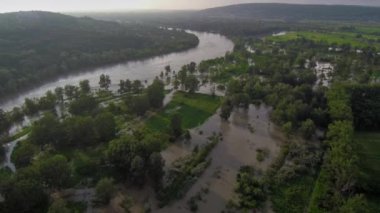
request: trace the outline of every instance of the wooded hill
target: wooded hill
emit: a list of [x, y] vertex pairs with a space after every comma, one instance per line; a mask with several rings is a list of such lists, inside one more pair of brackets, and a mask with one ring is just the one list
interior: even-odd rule
[[318, 20], [327, 21], [360, 21], [373, 22], [380, 21], [380, 7], [351, 6], [343, 5], [309, 5], [287, 4], [276, 4], [254, 3], [252, 4], [241, 4], [207, 9], [198, 12], [198, 14], [207, 17], [239, 18], [263, 20], [272, 20], [295, 21]]
[[86, 17], [78, 18], [62, 14], [36, 11], [0, 14], [0, 82], [0, 97], [37, 85], [49, 79], [65, 73], [74, 72], [79, 70], [123, 61], [143, 58], [186, 49], [198, 45], [198, 37], [183, 32], [162, 30], [155, 27], [150, 27], [137, 24], [124, 24], [113, 22], [101, 21]]

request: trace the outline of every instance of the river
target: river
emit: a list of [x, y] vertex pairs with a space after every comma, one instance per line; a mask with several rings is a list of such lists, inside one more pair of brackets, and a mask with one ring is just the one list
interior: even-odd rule
[[226, 52], [233, 50], [234, 45], [232, 41], [221, 35], [217, 34], [191, 31], [186, 32], [194, 34], [199, 38], [199, 42], [198, 46], [186, 51], [159, 56], [143, 60], [131, 61], [110, 66], [89, 70], [74, 74], [65, 76], [24, 93], [20, 94], [13, 98], [0, 104], [0, 108], [7, 110], [11, 110], [13, 107], [22, 105], [25, 98], [37, 98], [43, 96], [48, 90], [53, 90], [57, 87], [63, 87], [68, 84], [73, 85], [78, 85], [81, 80], [89, 80], [91, 85], [95, 87], [98, 85], [99, 77], [102, 73], [110, 76], [112, 83], [112, 89], [116, 88], [120, 80], [130, 79], [132, 80], [151, 81], [163, 71], [165, 66], [170, 65], [172, 69], [178, 71], [182, 66], [191, 62], [195, 62], [198, 63], [202, 61], [219, 57], [224, 56]]

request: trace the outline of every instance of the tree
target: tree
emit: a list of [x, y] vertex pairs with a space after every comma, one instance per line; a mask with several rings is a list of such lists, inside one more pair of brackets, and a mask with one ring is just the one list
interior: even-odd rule
[[22, 108], [16, 107], [14, 107], [11, 113], [11, 114], [10, 118], [12, 122], [18, 124], [23, 122], [24, 118], [24, 114], [21, 109]]
[[133, 82], [131, 86], [131, 89], [133, 93], [137, 94], [141, 93], [141, 92], [143, 88], [143, 86], [141, 82], [142, 81], [137, 80], [133, 81]]
[[94, 121], [95, 129], [95, 130], [97, 133], [100, 141], [105, 142], [107, 142], [115, 137], [116, 131], [116, 123], [114, 117], [111, 113], [101, 113], [96, 116]]
[[132, 91], [132, 82], [128, 79], [127, 79], [124, 84], [125, 90], [125, 92], [129, 92], [128, 93]]
[[39, 111], [38, 106], [38, 105], [35, 99], [32, 99], [26, 98], [23, 106], [23, 109], [26, 115], [30, 115], [28, 116], [34, 115]]
[[101, 204], [108, 204], [113, 196], [115, 192], [115, 188], [113, 182], [114, 182], [112, 178], [102, 178], [101, 181], [100, 179], [96, 185], [95, 192], [96, 190], [96, 200]]
[[54, 111], [55, 109], [57, 99], [54, 93], [49, 90], [50, 91], [46, 92], [45, 96], [44, 96], [40, 98], [38, 103], [39, 107], [39, 110], [47, 110]]
[[118, 92], [121, 94], [125, 93], [126, 91], [125, 85], [125, 81], [124, 80], [120, 80]]
[[111, 167], [115, 168], [115, 170], [119, 172], [123, 171], [129, 171], [130, 169], [131, 163], [134, 157], [137, 153], [137, 148], [140, 144], [139, 143], [134, 137], [130, 136], [124, 136], [124, 137], [111, 141], [108, 146], [106, 152], [106, 159], [109, 163]]
[[5, 201], [4, 204], [6, 211], [4, 212], [20, 212], [37, 213], [46, 212], [48, 205], [48, 197], [43, 190], [43, 187], [37, 182], [33, 180], [27, 179], [23, 179], [21, 180], [15, 181], [12, 185], [4, 194]]
[[300, 129], [300, 130], [302, 133], [304, 138], [306, 139], [310, 139], [312, 137], [316, 130], [316, 127], [314, 123], [311, 119], [307, 119], [306, 121], [302, 122]]
[[178, 73], [178, 80], [179, 80], [181, 85], [184, 86], [186, 82], [187, 76], [187, 70], [183, 69], [181, 69]]
[[31, 164], [33, 158], [37, 152], [37, 148], [32, 144], [27, 141], [23, 141], [19, 143], [13, 152], [11, 157], [12, 159], [12, 161], [18, 169], [21, 168], [25, 167]]
[[181, 116], [177, 113], [173, 115], [171, 119], [171, 127], [172, 135], [176, 138], [180, 137], [181, 136], [183, 131], [182, 126], [182, 120]]
[[47, 113], [38, 121], [34, 123], [31, 129], [31, 132], [29, 136], [30, 141], [34, 144], [41, 146], [48, 144], [59, 145], [64, 138], [64, 131], [61, 127], [59, 120], [52, 114], [51, 113]]
[[154, 188], [157, 190], [161, 188], [162, 184], [162, 179], [165, 173], [163, 169], [165, 162], [160, 153], [159, 152], [155, 152], [151, 154], [149, 158], [149, 176], [154, 182]]
[[368, 204], [364, 196], [362, 195], [354, 195], [354, 196], [347, 199], [339, 209], [338, 213], [359, 213], [357, 212], [363, 213], [367, 213], [371, 212], [369, 208]]
[[58, 101], [63, 102], [64, 100], [64, 89], [61, 87], [56, 87], [54, 91]]
[[245, 166], [240, 169], [237, 178], [238, 185], [236, 191], [238, 193], [239, 197], [239, 207], [245, 211], [249, 211], [257, 209], [261, 207], [264, 203], [266, 199], [265, 193], [264, 186], [261, 181], [255, 178], [255, 174], [253, 168], [246, 166]]
[[130, 171], [132, 176], [132, 182], [133, 182], [138, 185], [141, 186], [145, 183], [145, 166], [144, 159], [141, 157], [137, 155], [132, 159]]
[[66, 85], [64, 88], [64, 92], [66, 97], [70, 100], [71, 100], [78, 97], [79, 90], [78, 87], [71, 85]]
[[199, 85], [200, 83], [196, 76], [192, 75], [190, 75], [186, 78], [185, 85], [185, 89], [188, 90], [189, 93], [194, 93], [194, 92], [199, 90]]
[[158, 108], [162, 107], [164, 98], [165, 98], [164, 86], [163, 82], [157, 79], [155, 79], [151, 85], [147, 88], [147, 95], [151, 107]]
[[71, 176], [71, 171], [70, 166], [67, 159], [62, 155], [56, 155], [54, 156], [40, 159], [36, 164], [37, 169], [42, 182], [45, 186], [56, 189], [60, 189], [66, 186], [67, 186]]
[[291, 134], [293, 130], [293, 126], [291, 122], [289, 122], [285, 123], [282, 127], [282, 128], [284, 132], [288, 139], [289, 137], [290, 139]]
[[0, 110], [0, 135], [5, 134], [3, 133], [8, 133], [9, 130], [11, 126], [11, 122], [10, 122], [8, 117], [6, 113], [1, 109]]
[[91, 89], [90, 85], [89, 80], [82, 80], [84, 81], [80, 81], [79, 86], [80, 84], [80, 89], [83, 94], [86, 94], [90, 93]]
[[111, 85], [111, 81], [109, 76], [107, 75], [102, 74], [100, 77], [99, 82], [99, 84], [100, 88], [108, 90], [110, 85]]
[[137, 115], [142, 116], [144, 115], [146, 111], [148, 111], [150, 107], [149, 100], [147, 96], [148, 95], [139, 95], [137, 96], [133, 96], [130, 100], [129, 98], [129, 102], [127, 103], [132, 112], [136, 113]]
[[61, 198], [57, 198], [59, 199], [55, 199], [49, 208], [48, 213], [70, 213], [70, 209], [68, 208], [67, 207], [67, 203]]
[[86, 95], [82, 95], [82, 96], [75, 100], [70, 103], [69, 108], [69, 112], [74, 115], [87, 115], [92, 113], [98, 106], [98, 104], [95, 98], [91, 96]]
[[171, 72], [171, 68], [170, 65], [166, 65], [168, 66], [165, 66], [165, 70], [167, 74], [168, 73]]
[[196, 66], [198, 65], [194, 62], [191, 62], [188, 66], [188, 71], [189, 69], [190, 73], [194, 73], [196, 70]]
[[232, 100], [226, 99], [227, 100], [223, 101], [221, 108], [220, 117], [225, 120], [228, 120], [230, 116], [232, 111], [233, 111], [233, 105], [231, 101]]
[[96, 144], [99, 141], [98, 134], [96, 131], [96, 127], [94, 121], [95, 120], [90, 117], [82, 117], [76, 116], [78, 117], [74, 117], [66, 119], [63, 124], [66, 135], [66, 137], [65, 144], [61, 144], [68, 146], [68, 145], [75, 146], [82, 146], [82, 147]]

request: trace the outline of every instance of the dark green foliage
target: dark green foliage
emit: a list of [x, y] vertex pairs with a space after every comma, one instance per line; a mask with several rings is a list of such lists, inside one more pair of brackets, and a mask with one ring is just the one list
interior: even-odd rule
[[304, 138], [307, 139], [311, 139], [311, 137], [315, 134], [316, 128], [315, 124], [314, 123], [311, 119], [309, 119], [301, 123], [301, 125], [300, 130], [303, 135]]
[[21, 108], [17, 107], [14, 107], [12, 111], [11, 110], [11, 114], [10, 118], [11, 122], [17, 124], [21, 123], [24, 119], [24, 114]]
[[107, 142], [115, 137], [116, 131], [116, 125], [114, 117], [111, 113], [101, 113], [96, 116], [94, 120], [95, 130], [94, 134], [96, 133], [98, 137], [98, 139], [102, 142]]
[[154, 184], [154, 188], [157, 190], [161, 188], [162, 184], [162, 179], [165, 173], [163, 169], [165, 165], [165, 162], [160, 153], [154, 152], [156, 153], [152, 153], [149, 158], [149, 177], [153, 180]]
[[94, 119], [90, 117], [73, 117], [65, 120], [62, 125], [65, 131], [65, 139], [67, 139], [63, 142], [62, 146], [72, 146], [83, 147], [91, 145], [95, 145], [98, 141], [99, 139], [95, 124]]
[[49, 208], [48, 213], [70, 213], [70, 209], [67, 206], [67, 205], [66, 201], [60, 198], [59, 198], [55, 200], [54, 200], [52, 204], [51, 204]]
[[[83, 94], [88, 94], [91, 90], [91, 89], [90, 85], [89, 80], [82, 80], [84, 81], [80, 81], [79, 85], [80, 89]], [[58, 94], [62, 94], [59, 92], [61, 92], [59, 88], [58, 90]]]
[[54, 156], [41, 159], [34, 165], [37, 169], [40, 178], [43, 185], [49, 187], [49, 188], [58, 189], [65, 187], [68, 183], [70, 179], [71, 174], [71, 170], [68, 161], [64, 156], [60, 155], [56, 155]]
[[[149, 169], [149, 164], [146, 162], [150, 162], [150, 158], [153, 153], [161, 151], [162, 143], [166, 142], [164, 138], [156, 134], [152, 134], [154, 135], [143, 133], [142, 138], [135, 136], [124, 136], [120, 139], [116, 139], [110, 142], [105, 153], [106, 160], [111, 168], [117, 174], [122, 177], [127, 177], [137, 182], [145, 177], [145, 173], [144, 169]], [[142, 185], [145, 182], [143, 181], [138, 183]], [[154, 169], [160, 169], [159, 167]]]
[[0, 135], [4, 135], [3, 134], [8, 132], [8, 131], [11, 126], [11, 124], [8, 117], [5, 112], [1, 109], [0, 110]]
[[182, 125], [182, 119], [180, 114], [177, 113], [173, 115], [171, 119], [171, 123], [170, 123], [172, 135], [175, 137], [173, 138], [177, 138], [181, 136], [183, 132]]
[[114, 182], [112, 178], [104, 178], [100, 180], [99, 180], [97, 184], [96, 185], [96, 202], [100, 204], [108, 204], [113, 196], [115, 192]]
[[109, 86], [111, 85], [111, 81], [109, 76], [107, 75], [102, 74], [100, 77], [99, 84], [100, 88], [108, 90]]
[[88, 115], [92, 113], [96, 109], [97, 109], [98, 104], [95, 98], [91, 96], [84, 95], [71, 102], [69, 106], [69, 112], [74, 115]]
[[354, 117], [353, 121], [354, 123], [355, 129], [360, 130], [364, 130], [368, 131], [373, 130], [380, 130], [380, 85], [355, 85], [348, 88], [351, 98], [350, 98], [353, 117]]
[[199, 85], [200, 83], [196, 76], [192, 75], [188, 75], [190, 76], [187, 76], [184, 84], [185, 88], [188, 92], [192, 94], [193, 93], [194, 93], [199, 90]]
[[57, 98], [53, 92], [49, 91], [44, 96], [40, 98], [38, 103], [38, 107], [40, 111], [47, 110], [53, 111], [55, 110], [55, 106], [56, 104]]
[[162, 107], [164, 98], [165, 98], [164, 86], [163, 82], [157, 79], [155, 79], [152, 84], [148, 87], [147, 88], [147, 95], [149, 100], [150, 106], [154, 108], [158, 108]]
[[40, 120], [33, 124], [31, 132], [29, 136], [31, 143], [42, 146], [46, 144], [48, 144], [59, 145], [62, 141], [64, 134], [63, 130], [64, 131], [61, 127], [59, 120], [53, 115], [49, 113], [46, 113]]
[[233, 106], [232, 101], [231, 101], [228, 99], [226, 99], [222, 104], [221, 108], [220, 117], [225, 120], [228, 120], [233, 110]]
[[253, 210], [258, 209], [263, 206], [266, 199], [266, 195], [264, 185], [261, 180], [255, 177], [255, 173], [252, 167], [242, 167], [239, 172], [237, 176], [237, 186], [236, 191], [239, 197], [239, 208], [245, 211], [249, 211]]
[[144, 95], [131, 96], [126, 99], [127, 105], [133, 113], [138, 114], [136, 115], [143, 116], [149, 110], [150, 106], [150, 104], [149, 99], [147, 95], [143, 94]]
[[38, 150], [38, 148], [32, 144], [27, 141], [22, 141], [24, 142], [20, 142], [16, 147], [11, 157], [13, 163], [15, 164], [16, 168], [20, 168], [28, 166], [31, 164], [33, 158], [37, 152]]
[[24, 212], [37, 213], [46, 212], [48, 205], [48, 195], [43, 191], [43, 187], [40, 184], [33, 180], [24, 179], [22, 180], [18, 180], [11, 184], [4, 194], [5, 201], [4, 204], [5, 208], [5, 212], [13, 213], [14, 212]]
[[132, 177], [130, 177], [133, 183], [139, 186], [142, 186], [145, 182], [145, 163], [143, 158], [137, 155], [132, 159], [130, 168], [131, 176]]

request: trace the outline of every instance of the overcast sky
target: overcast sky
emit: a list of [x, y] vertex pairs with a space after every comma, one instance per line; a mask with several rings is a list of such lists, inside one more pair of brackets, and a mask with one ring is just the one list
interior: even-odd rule
[[200, 9], [233, 4], [244, 3], [264, 2], [266, 3], [270, 2], [291, 3], [316, 4], [339, 4], [362, 5], [380, 6], [380, 0], [0, 0], [0, 12], [5, 12], [27, 10], [64, 11], [62, 12], [71, 11], [94, 11], [125, 10], [148, 9]]

